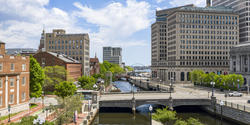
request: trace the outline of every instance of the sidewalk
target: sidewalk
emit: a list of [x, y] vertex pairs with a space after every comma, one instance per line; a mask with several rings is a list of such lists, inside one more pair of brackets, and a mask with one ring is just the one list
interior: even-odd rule
[[[37, 104], [38, 106], [34, 108], [33, 108], [29, 111], [30, 110], [26, 110], [14, 116], [13, 116], [10, 118], [11, 122], [16, 122], [22, 119], [23, 117], [31, 115], [40, 110], [44, 107], [41, 106], [43, 105], [39, 103]], [[0, 122], [1, 123], [8, 124], [8, 119], [6, 119]]]

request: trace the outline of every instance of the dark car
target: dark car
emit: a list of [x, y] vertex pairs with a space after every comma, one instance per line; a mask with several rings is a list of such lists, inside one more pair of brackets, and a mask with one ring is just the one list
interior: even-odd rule
[[250, 100], [246, 101], [249, 103], [250, 103]]

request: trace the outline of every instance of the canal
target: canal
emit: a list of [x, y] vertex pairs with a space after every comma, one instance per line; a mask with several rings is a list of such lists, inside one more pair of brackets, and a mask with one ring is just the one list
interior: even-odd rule
[[[92, 125], [150, 125], [150, 116], [148, 112], [148, 108], [150, 104], [146, 105], [144, 105], [137, 108], [137, 112], [135, 116], [132, 113], [128, 113], [129, 109], [110, 109], [101, 109], [100, 111], [95, 118], [94, 123], [93, 121]], [[187, 119], [190, 117], [196, 118], [200, 120], [203, 124], [208, 125], [238, 125], [238, 124], [224, 119], [223, 121], [220, 120], [220, 116], [216, 116], [208, 113], [204, 111], [201, 107], [181, 107], [174, 109], [177, 113], [177, 117], [183, 119]], [[140, 90], [136, 87], [132, 87], [130, 83], [123, 81], [117, 81], [113, 84], [123, 92], [131, 92], [131, 89], [135, 91]], [[153, 105], [154, 108], [163, 108], [163, 106], [157, 105]]]

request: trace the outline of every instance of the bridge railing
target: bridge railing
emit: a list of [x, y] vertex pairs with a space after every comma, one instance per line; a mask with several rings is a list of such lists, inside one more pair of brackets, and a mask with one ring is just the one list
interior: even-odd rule
[[[136, 91], [138, 92], [134, 92], [134, 94], [140, 94], [147, 93], [170, 93], [167, 91]], [[105, 92], [103, 93], [102, 94], [102, 95], [106, 95], [115, 94], [133, 94], [132, 92]]]
[[[250, 112], [250, 107], [249, 107], [245, 105], [236, 104], [231, 102], [226, 101], [222, 101], [224, 102], [224, 106], [230, 107], [236, 109], [247, 112]], [[220, 104], [222, 100], [217, 99], [216, 102], [218, 104]]]

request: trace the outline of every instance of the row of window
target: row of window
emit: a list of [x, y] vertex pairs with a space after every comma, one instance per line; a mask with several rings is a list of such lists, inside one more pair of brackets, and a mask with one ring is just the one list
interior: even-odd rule
[[223, 50], [227, 49], [231, 49], [233, 47], [231, 46], [232, 47], [224, 46], [198, 46], [192, 45], [194, 46], [188, 45], [184, 46], [186, 45], [180, 45], [180, 49], [215, 49], [213, 50], [218, 49], [223, 49]]
[[228, 65], [228, 62], [180, 62], [180, 65], [183, 66], [224, 66]]
[[[200, 54], [204, 55], [202, 54], [206, 55], [210, 54], [208, 55], [217, 55], [215, 54], [220, 55], [228, 55], [228, 52], [222, 51], [210, 51], [212, 52], [208, 51], [188, 51], [180, 50], [180, 54]], [[175, 52], [174, 54], [176, 54]]]
[[[9, 83], [10, 87], [14, 87], [15, 86], [15, 82], [14, 78], [10, 78], [9, 81]], [[25, 86], [26, 82], [26, 77], [22, 77], [21, 80], [22, 87], [23, 86]], [[2, 88], [4, 83], [4, 80], [2, 79], [0, 79], [0, 88]]]
[[227, 29], [233, 30], [237, 30], [238, 29], [237, 26], [224, 26], [218, 25], [220, 26], [214, 25], [194, 25], [180, 24], [180, 28], [191, 28], [196, 29], [194, 28], [199, 29], [197, 28], [204, 29], [218, 29], [222, 30], [220, 29], [229, 30]]
[[237, 35], [238, 34], [236, 30], [235, 32], [233, 31], [214, 31], [204, 30], [206, 31], [202, 30], [180, 30], [180, 33], [186, 33], [191, 34], [189, 33], [198, 34], [215, 34], [219, 35], [217, 34], [231, 35]]
[[[14, 104], [14, 94], [11, 94], [9, 97], [9, 104]], [[21, 100], [24, 101], [26, 100], [26, 93], [24, 92], [22, 92], [21, 96]], [[3, 104], [3, 98], [4, 97], [0, 96], [0, 106], [4, 105]]]
[[236, 37], [232, 36], [211, 36], [197, 35], [181, 35], [181, 37], [179, 38], [184, 39], [218, 39], [223, 40], [221, 39], [228, 40], [238, 40], [238, 39], [237, 35]]
[[190, 20], [184, 19], [180, 19], [181, 24], [182, 23], [186, 23], [201, 24], [223, 24], [221, 25], [226, 24], [232, 24], [232, 25], [236, 24], [237, 26], [238, 23], [236, 19], [236, 21], [224, 20], [214, 21], [216, 20], [211, 21], [213, 20], [208, 21], [210, 20], [193, 20], [195, 19]]
[[236, 42], [232, 41], [199, 41], [195, 40], [191, 41], [192, 40], [188, 40], [184, 41], [186, 40], [181, 40], [181, 44], [207, 44], [216, 45], [214, 44], [221, 45], [229, 45], [227, 44], [232, 45], [237, 45], [237, 42], [235, 41]]
[[220, 19], [233, 20], [237, 20], [237, 16], [220, 16], [216, 15], [218, 16], [214, 15], [205, 15], [191, 14], [180, 14], [179, 17], [184, 18], [191, 18], [206, 19]]
[[[10, 71], [14, 71], [15, 69], [15, 65], [16, 64], [12, 63], [10, 65]], [[26, 64], [22, 64], [22, 71], [26, 71]], [[3, 63], [0, 63], [0, 71], [3, 71], [3, 67], [4, 67]]]
[[82, 44], [83, 41], [81, 40], [71, 40], [73, 41], [69, 40], [70, 41], [64, 40], [66, 41], [63, 40], [59, 41], [61, 40], [55, 41], [57, 40], [53, 41], [49, 41], [49, 44], [78, 44], [78, 43]]
[[209, 59], [214, 60], [228, 60], [229, 59], [228, 56], [180, 56], [181, 61], [183, 58], [183, 60], [188, 59], [199, 60], [197, 59], [201, 60], [205, 59], [206, 60], [211, 60]]
[[63, 49], [82, 49], [83, 48], [82, 45], [78, 46], [78, 45], [74, 46], [49, 46], [49, 49], [53, 49], [57, 50], [58, 48], [58, 50]]

